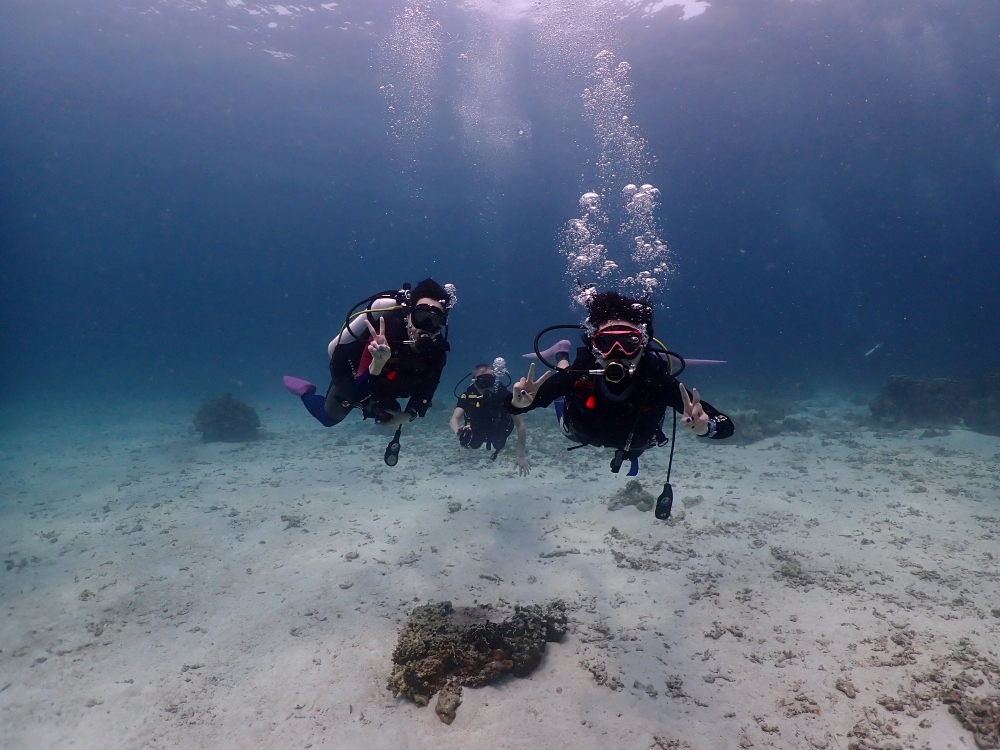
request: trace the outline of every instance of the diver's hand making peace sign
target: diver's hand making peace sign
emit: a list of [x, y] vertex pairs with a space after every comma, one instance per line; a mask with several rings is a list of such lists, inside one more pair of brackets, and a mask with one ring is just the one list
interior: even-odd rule
[[541, 385], [554, 373], [550, 370], [545, 372], [538, 380], [534, 380], [535, 368], [535, 364], [531, 363], [527, 376], [517, 381], [512, 388], [512, 405], [517, 408], [525, 408], [531, 405], [536, 394]]
[[708, 422], [709, 418], [701, 406], [700, 397], [696, 388], [692, 390], [692, 395], [690, 398], [685, 387], [681, 382], [679, 388], [684, 408], [684, 416], [682, 421], [685, 427], [690, 428], [696, 435], [703, 436], [709, 432]]
[[387, 341], [385, 333], [385, 317], [379, 319], [379, 329], [377, 332], [369, 320], [365, 321], [369, 331], [371, 338], [367, 348], [372, 360], [371, 364], [369, 367], [369, 373], [374, 376], [380, 374], [384, 366], [391, 356], [391, 349]]

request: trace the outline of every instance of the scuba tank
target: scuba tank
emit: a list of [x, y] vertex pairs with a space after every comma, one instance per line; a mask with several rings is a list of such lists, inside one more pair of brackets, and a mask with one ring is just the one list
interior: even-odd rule
[[355, 341], [365, 340], [367, 336], [367, 322], [374, 326], [378, 321], [377, 314], [379, 318], [388, 313], [407, 310], [410, 304], [411, 288], [409, 283], [405, 283], [400, 290], [387, 290], [376, 293], [358, 302], [351, 307], [345, 317], [345, 321], [339, 334], [329, 343], [328, 354], [332, 357], [337, 346]]
[[353, 305], [347, 313], [341, 330], [328, 346], [330, 361], [331, 384], [327, 392], [324, 407], [328, 416], [337, 422], [341, 421], [352, 409], [361, 406], [343, 395], [352, 393], [355, 371], [368, 337], [367, 324], [378, 325], [378, 317], [407, 309], [410, 296], [410, 286], [407, 282], [400, 290], [387, 290], [373, 294]]

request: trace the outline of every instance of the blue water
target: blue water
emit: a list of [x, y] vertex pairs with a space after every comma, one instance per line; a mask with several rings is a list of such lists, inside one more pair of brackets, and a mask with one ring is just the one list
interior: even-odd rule
[[[998, 681], [995, 552], [1000, 463], [997, 439], [962, 428], [898, 430], [870, 418], [868, 402], [890, 375], [967, 378], [1000, 366], [1000, 3], [977, 0], [675, 0], [489, 0], [262, 5], [256, 0], [156, 0], [146, 3], [3, 0], [0, 4], [0, 601], [0, 747], [479, 747], [735, 747], [734, 736], [775, 747], [839, 747], [837, 737], [949, 747], [975, 740], [943, 706], [963, 688], [966, 711]], [[684, 376], [708, 401], [758, 432], [719, 442], [678, 435], [677, 450], [644, 453], [640, 479], [655, 496], [670, 469], [678, 501], [668, 525], [630, 506], [608, 510], [627, 477], [608, 471], [610, 451], [572, 451], [549, 411], [527, 417], [531, 476], [518, 476], [510, 447], [497, 459], [460, 448], [447, 428], [454, 382], [474, 364], [503, 356], [516, 378], [538, 330], [583, 318], [572, 300], [575, 279], [621, 289], [640, 270], [655, 287], [656, 336], [677, 353], [728, 362]], [[388, 437], [354, 414], [333, 430], [322, 429], [281, 385], [284, 373], [328, 385], [327, 346], [355, 301], [429, 276], [458, 288], [450, 323], [451, 356], [431, 412], [403, 432], [399, 467], [381, 463]], [[574, 631], [531, 678], [469, 691], [454, 728], [384, 689], [399, 626], [417, 602], [528, 604], [566, 598]], [[257, 408], [262, 439], [244, 444], [202, 443], [190, 420], [200, 402], [229, 392]], [[665, 269], [629, 259], [635, 236], [669, 249]], [[583, 246], [585, 233], [597, 232], [604, 249]]]
[[[498, 353], [515, 359], [541, 326], [580, 319], [571, 308], [556, 236], [594, 180], [595, 141], [580, 104], [586, 70], [552, 70], [552, 51], [529, 23], [436, 7], [444, 45], [421, 137], [404, 158], [391, 135], [381, 86], [389, 81], [380, 47], [398, 9], [386, 4], [350, 3], [297, 16], [258, 16], [214, 2], [199, 9], [165, 2], [148, 11], [99, 2], [67, 9], [62, 3], [5, 2], [0, 55], [0, 275], [4, 398], [38, 387], [131, 388], [152, 382], [159, 391], [213, 391], [238, 381], [253, 392], [274, 388], [286, 370], [323, 379], [324, 347], [350, 304], [372, 292], [430, 275], [457, 284], [461, 301], [452, 322], [454, 373]], [[888, 372], [956, 374], [987, 366], [996, 360], [998, 256], [1000, 9], [989, 3], [720, 3], [684, 22], [677, 6], [646, 18], [634, 13], [616, 27], [613, 52], [632, 66], [634, 113], [652, 160], [647, 180], [663, 191], [657, 217], [677, 270], [657, 296], [659, 336], [684, 354], [729, 360], [727, 376], [738, 382], [876, 382]], [[471, 14], [506, 33], [504, 85], [484, 93], [502, 99], [512, 125], [531, 130], [506, 151], [491, 153], [470, 143], [455, 108]], [[862, 354], [882, 341], [890, 355], [874, 371]]]

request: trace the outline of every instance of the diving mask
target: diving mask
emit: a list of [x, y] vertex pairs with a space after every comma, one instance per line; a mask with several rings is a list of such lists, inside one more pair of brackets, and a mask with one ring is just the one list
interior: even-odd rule
[[410, 317], [413, 327], [423, 332], [435, 335], [445, 328], [446, 322], [446, 317], [443, 311], [431, 305], [418, 305], [410, 312]]
[[481, 391], [494, 391], [496, 384], [496, 374], [485, 373], [475, 377], [474, 381], [477, 388]]
[[600, 357], [607, 359], [617, 356], [626, 359], [630, 359], [639, 355], [643, 348], [643, 336], [639, 330], [631, 327], [621, 326], [614, 326], [602, 330], [596, 333], [593, 338], [593, 348]]

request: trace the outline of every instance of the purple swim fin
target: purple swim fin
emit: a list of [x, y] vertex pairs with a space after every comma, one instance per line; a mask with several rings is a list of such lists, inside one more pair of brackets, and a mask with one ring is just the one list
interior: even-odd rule
[[[547, 349], [540, 352], [545, 359], [550, 360], [555, 355], [562, 353], [568, 357], [572, 345], [569, 340], [564, 339], [557, 342]], [[523, 354], [522, 358], [533, 359], [539, 359], [535, 353]]]
[[287, 375], [283, 377], [283, 382], [287, 390], [291, 393], [298, 396], [309, 395], [316, 392], [316, 386], [305, 380]]
[[[723, 360], [705, 359], [694, 359], [684, 358], [685, 366], [703, 366], [720, 364], [724, 364], [727, 362]], [[670, 363], [674, 371], [675, 370], [679, 369], [681, 364], [677, 358], [671, 356]], [[666, 360], [668, 355], [663, 352], [657, 352], [657, 355], [662, 359]]]

